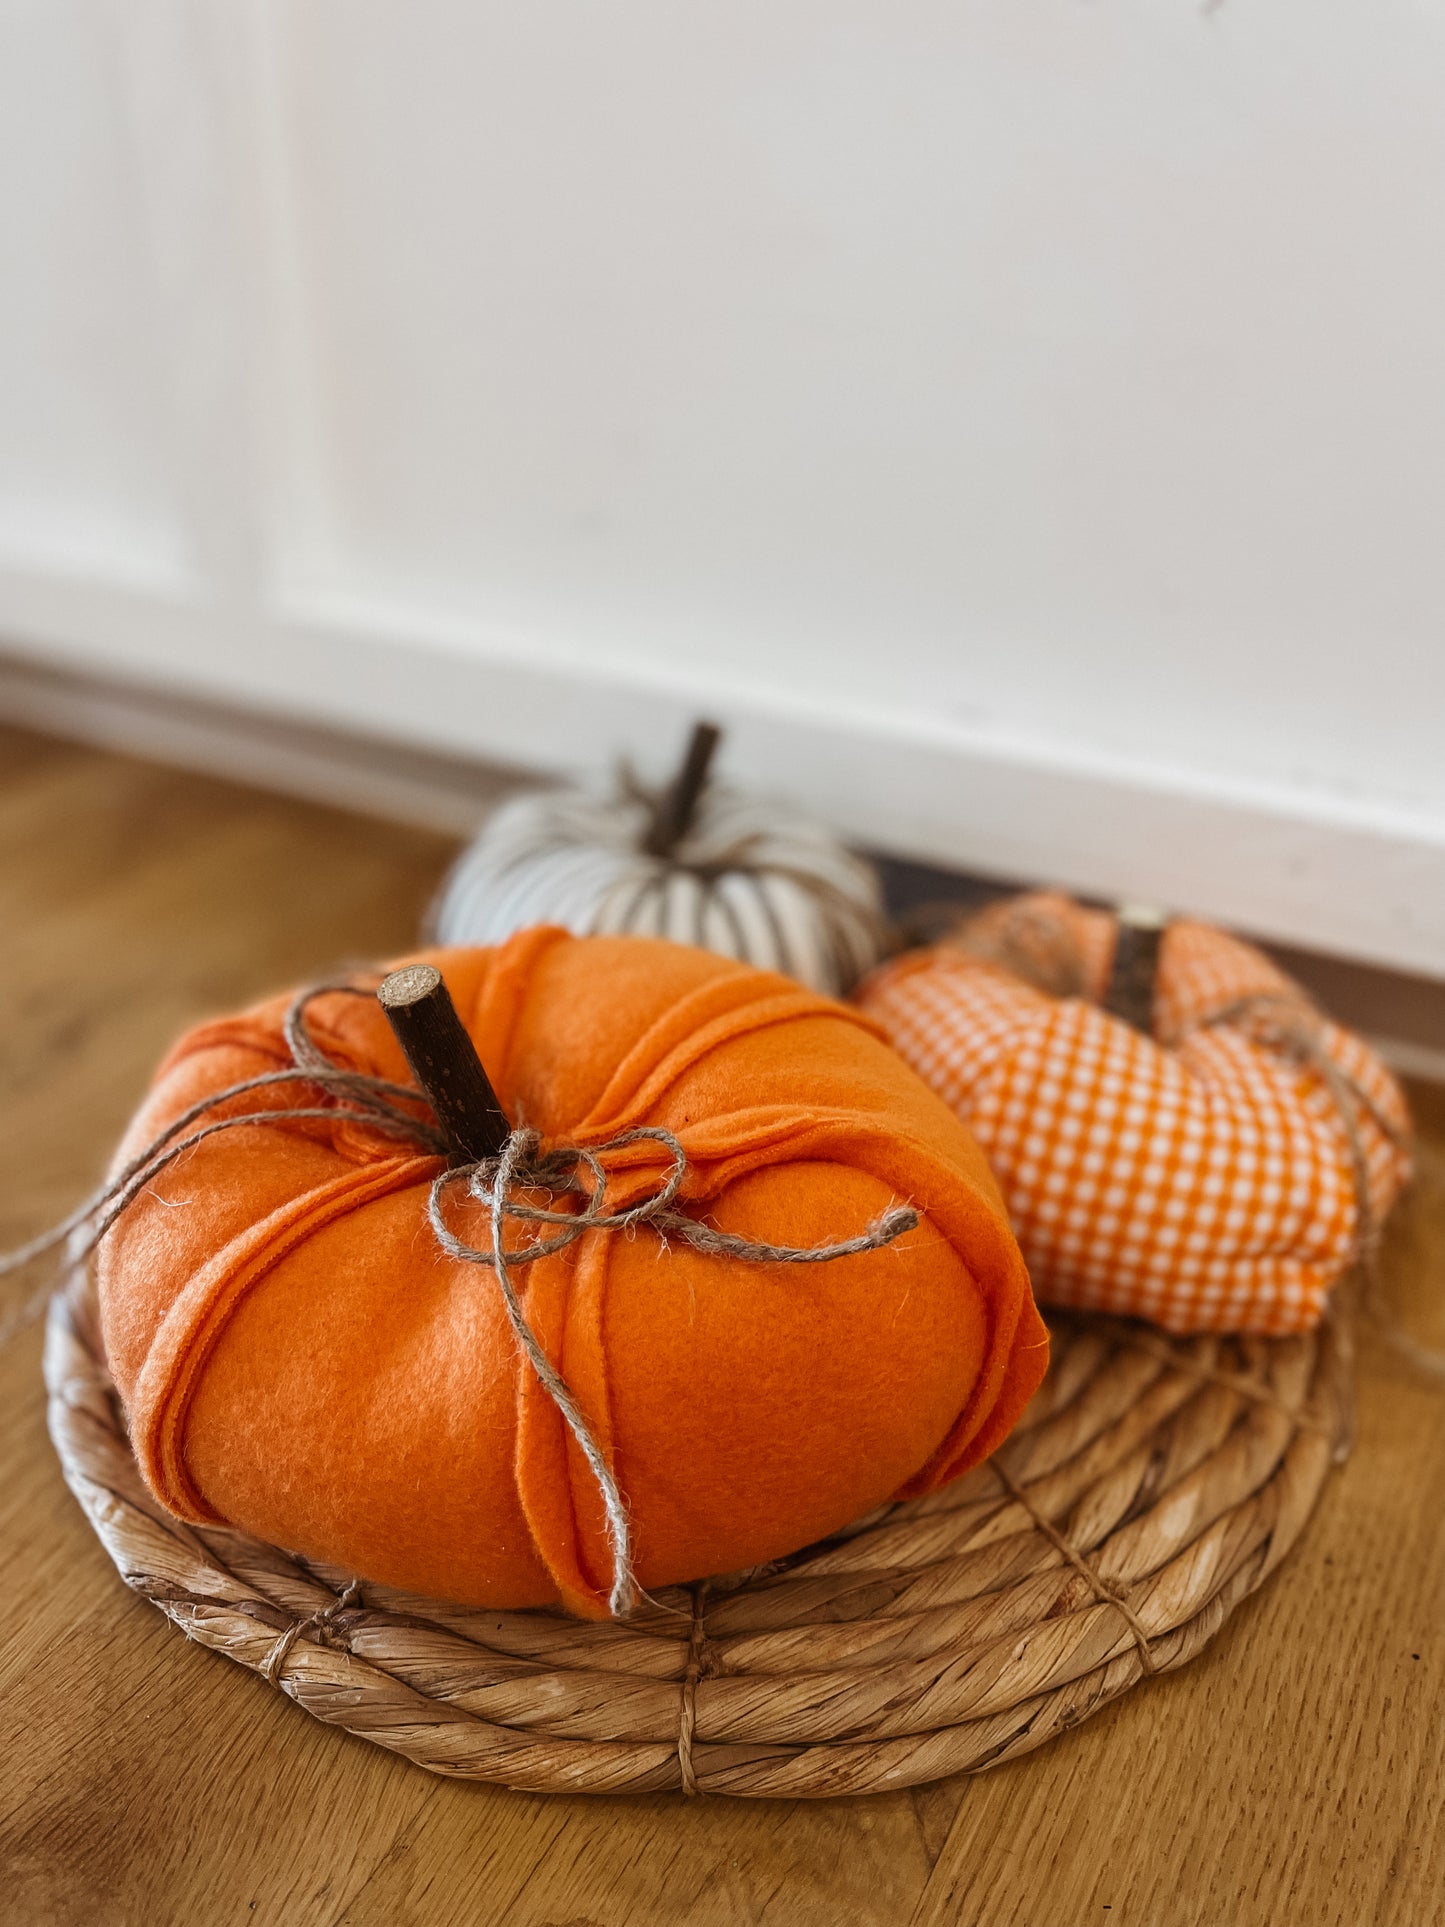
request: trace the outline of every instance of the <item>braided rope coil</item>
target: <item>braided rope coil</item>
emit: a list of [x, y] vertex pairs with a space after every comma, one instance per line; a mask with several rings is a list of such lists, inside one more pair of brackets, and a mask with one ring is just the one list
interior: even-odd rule
[[191, 1637], [252, 1669], [314, 1715], [439, 1773], [534, 1790], [602, 1793], [673, 1791], [742, 1797], [825, 1797], [895, 1789], [1001, 1763], [1072, 1727], [1143, 1679], [1187, 1663], [1291, 1549], [1349, 1438], [1349, 1326], [1337, 1318], [1312, 1335], [1276, 1340], [1171, 1339], [1115, 1320], [1062, 1316], [1054, 1321], [1054, 1359], [1047, 1383], [997, 1458], [931, 1498], [887, 1509], [771, 1568], [662, 1594], [623, 1622], [584, 1623], [545, 1612], [487, 1612], [418, 1599], [290, 1555], [231, 1530], [189, 1527], [162, 1511], [140, 1481], [100, 1345], [90, 1269], [78, 1266], [50, 1305], [45, 1359], [50, 1428], [67, 1481], [123, 1578]]

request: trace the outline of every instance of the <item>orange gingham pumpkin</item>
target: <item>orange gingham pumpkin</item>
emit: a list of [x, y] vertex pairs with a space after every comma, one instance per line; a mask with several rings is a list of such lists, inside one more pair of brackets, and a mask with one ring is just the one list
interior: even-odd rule
[[[1200, 923], [1176, 921], [1164, 933], [1154, 994], [1154, 1037], [1144, 1035], [1096, 1006], [1108, 983], [1115, 938], [1114, 918], [1041, 892], [989, 908], [951, 940], [886, 964], [860, 988], [858, 999], [903, 1056], [969, 1125], [994, 1167], [1041, 1301], [1147, 1318], [1173, 1331], [1301, 1332], [1319, 1323], [1331, 1287], [1357, 1255], [1361, 1236], [1383, 1218], [1408, 1176], [1408, 1113], [1395, 1081], [1361, 1040], [1319, 1016], [1303, 992], [1253, 947]], [[1323, 1075], [1268, 1039], [1270, 1013], [1307, 1032], [1365, 1101], [1351, 1104], [1368, 1183], [1368, 1207], [1360, 1210], [1349, 1130]], [[1239, 999], [1271, 1002], [1222, 1020]]]

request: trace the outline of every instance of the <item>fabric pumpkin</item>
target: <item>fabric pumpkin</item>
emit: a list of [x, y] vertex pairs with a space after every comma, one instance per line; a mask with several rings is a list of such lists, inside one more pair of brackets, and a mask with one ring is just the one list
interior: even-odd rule
[[[579, 939], [542, 927], [495, 948], [432, 952], [512, 1123], [526, 1122], [551, 1142], [595, 1146], [644, 1123], [676, 1133], [689, 1158], [681, 1204], [713, 1225], [751, 1239], [815, 1247], [857, 1234], [890, 1203], [911, 1202], [923, 1221], [888, 1247], [809, 1265], [731, 1262], [640, 1227], [628, 1235], [595, 1231], [517, 1274], [530, 1326], [584, 1410], [628, 1501], [644, 1587], [750, 1566], [796, 1549], [893, 1496], [930, 1492], [996, 1448], [1044, 1374], [1048, 1345], [998, 1190], [972, 1137], [853, 1009], [695, 948], [633, 938]], [[429, 1185], [442, 1165], [356, 1123], [285, 1116], [303, 1098], [278, 1086], [276, 1120], [218, 1131], [140, 1193], [105, 1237], [98, 1262], [104, 1341], [144, 1474], [161, 1503], [190, 1521], [227, 1524], [396, 1586], [478, 1605], [606, 1612], [610, 1557], [597, 1483], [515, 1343], [491, 1272], [443, 1252], [425, 1217]], [[129, 1157], [200, 1099], [289, 1062], [282, 999], [192, 1031], [172, 1050], [120, 1153]], [[374, 999], [321, 995], [310, 1008], [313, 1037], [337, 1064], [406, 1083], [405, 1062]], [[658, 1182], [659, 1147], [645, 1142], [606, 1158], [610, 1200], [625, 1205]]]
[[[989, 908], [949, 941], [889, 963], [860, 989], [859, 1000], [904, 1057], [973, 1130], [997, 1174], [1041, 1301], [1148, 1318], [1173, 1331], [1302, 1332], [1319, 1323], [1330, 1291], [1408, 1178], [1408, 1114], [1397, 1084], [1361, 1040], [1321, 1017], [1303, 991], [1253, 947], [1199, 922], [1172, 922], [1161, 943], [1150, 1038], [1096, 1007], [1108, 984], [1116, 927], [1112, 916], [1042, 892]], [[1362, 1157], [1360, 1198], [1352, 1130]]]
[[435, 937], [443, 944], [491, 944], [540, 921], [559, 924], [580, 935], [628, 933], [668, 938], [779, 971], [829, 995], [843, 995], [886, 954], [881, 896], [875, 871], [826, 832], [777, 807], [711, 784], [701, 793], [689, 824], [669, 851], [651, 855], [644, 846], [654, 819], [654, 800], [627, 786], [610, 795], [574, 789], [525, 795], [500, 806], [455, 865], [434, 912]]

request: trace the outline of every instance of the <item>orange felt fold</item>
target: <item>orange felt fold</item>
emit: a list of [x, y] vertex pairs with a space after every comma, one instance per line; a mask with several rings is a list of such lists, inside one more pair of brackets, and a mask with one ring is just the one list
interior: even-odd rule
[[[922, 1221], [891, 1245], [819, 1264], [752, 1263], [703, 1253], [644, 1225], [626, 1236], [598, 1230], [514, 1273], [531, 1326], [578, 1400], [625, 1493], [645, 1588], [749, 1566], [797, 1549], [893, 1496], [927, 1492], [978, 1461], [1003, 1440], [1044, 1373], [1048, 1344], [998, 1190], [972, 1137], [858, 1013], [771, 974], [671, 943], [634, 938], [578, 939], [551, 928], [523, 932], [497, 950], [431, 951], [512, 1122], [532, 1126], [549, 1142], [596, 1147], [640, 1124], [673, 1132], [689, 1158], [681, 1205], [710, 1224], [753, 1240], [807, 1247], [856, 1236], [893, 1203], [912, 1202]], [[189, 1520], [227, 1523], [380, 1581], [474, 1604], [605, 1613], [612, 1567], [598, 1484], [550, 1398], [518, 1351], [492, 1272], [443, 1252], [425, 1217], [438, 1164], [351, 1120], [287, 1118], [317, 1094], [289, 1085], [227, 1101], [235, 1114], [274, 1110], [276, 1119], [222, 1131], [186, 1153], [131, 1205], [103, 1243], [99, 1266], [104, 1339], [144, 1474], [160, 1501]], [[288, 1062], [283, 999], [194, 1031], [173, 1049], [118, 1155], [125, 1160], [198, 1099]], [[337, 1064], [409, 1083], [403, 1058], [375, 1000], [327, 994], [309, 1007], [313, 1036]], [[603, 1154], [614, 1208], [649, 1194], [669, 1166], [665, 1149], [647, 1141]], [[480, 1207], [462, 1207], [466, 1236], [485, 1246]]]

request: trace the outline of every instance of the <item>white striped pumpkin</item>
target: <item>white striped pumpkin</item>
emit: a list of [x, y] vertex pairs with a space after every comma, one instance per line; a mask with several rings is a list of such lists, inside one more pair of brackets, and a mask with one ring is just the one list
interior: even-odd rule
[[784, 973], [826, 994], [841, 996], [883, 957], [885, 945], [880, 889], [874, 869], [824, 831], [779, 808], [709, 783], [697, 804], [691, 823], [670, 853], [657, 857], [642, 850], [656, 807], [648, 797], [625, 788], [609, 796], [574, 790], [529, 793], [502, 804], [456, 862], [433, 914], [435, 935], [444, 944], [490, 944], [532, 924], [557, 922], [577, 934], [635, 933], [689, 943]]

